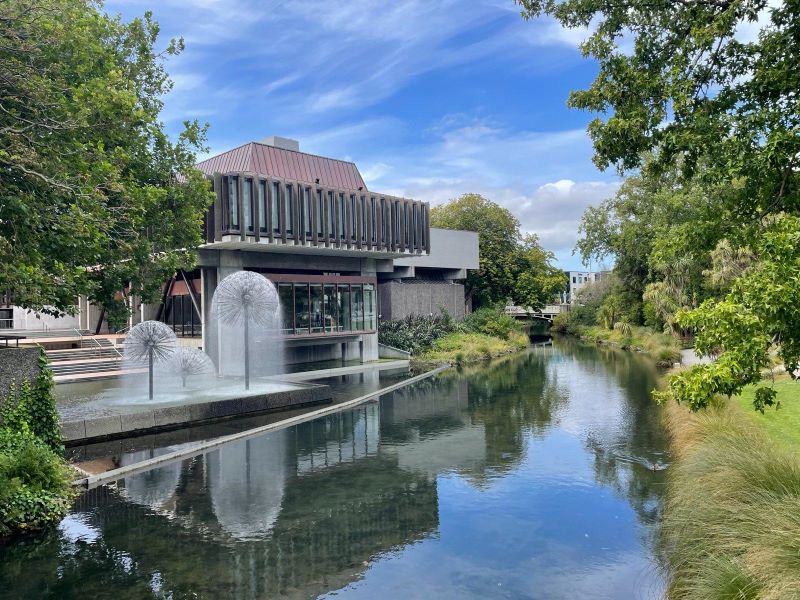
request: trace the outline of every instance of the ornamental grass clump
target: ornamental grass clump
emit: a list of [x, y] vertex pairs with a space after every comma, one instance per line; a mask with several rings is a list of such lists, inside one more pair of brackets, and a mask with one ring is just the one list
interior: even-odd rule
[[752, 421], [736, 406], [720, 403], [704, 411], [693, 415], [685, 408], [672, 404], [668, 407], [670, 429], [673, 435], [673, 447], [678, 459], [670, 470], [667, 500], [661, 531], [663, 554], [670, 573], [669, 597], [676, 599], [708, 600], [745, 599], [774, 600], [800, 597], [800, 457], [796, 448], [778, 444], [758, 425]]

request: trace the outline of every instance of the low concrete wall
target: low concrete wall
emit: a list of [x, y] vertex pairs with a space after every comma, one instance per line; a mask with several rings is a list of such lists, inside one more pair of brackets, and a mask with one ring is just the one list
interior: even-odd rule
[[[284, 356], [285, 364], [296, 364], [340, 359], [345, 360], [359, 360], [362, 356], [358, 340], [338, 341], [333, 335], [330, 340], [318, 341], [313, 344], [293, 345], [286, 348]], [[365, 333], [363, 334], [354, 334], [360, 337], [363, 344], [363, 362], [375, 361], [379, 358], [377, 333]]]
[[4, 398], [7, 394], [12, 382], [18, 387], [22, 382], [26, 378], [32, 382], [39, 374], [39, 348], [0, 348], [0, 404], [2, 404]]
[[185, 427], [191, 424], [202, 423], [234, 417], [327, 402], [332, 399], [332, 393], [329, 387], [324, 385], [299, 383], [297, 389], [210, 402], [180, 405], [148, 411], [73, 421], [62, 422], [61, 426], [65, 444], [71, 445], [96, 440], [130, 437], [151, 432]]
[[399, 349], [383, 344], [379, 344], [379, 358], [385, 358], [408, 359], [412, 356], [409, 352]]

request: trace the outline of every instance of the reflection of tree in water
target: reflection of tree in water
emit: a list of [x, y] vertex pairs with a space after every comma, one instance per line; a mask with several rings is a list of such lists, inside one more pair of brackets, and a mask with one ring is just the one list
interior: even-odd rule
[[473, 422], [484, 426], [486, 441], [487, 467], [500, 472], [507, 472], [515, 467], [523, 455], [526, 435], [542, 436], [551, 426], [558, 412], [566, 406], [569, 397], [559, 388], [557, 371], [549, 367], [550, 358], [541, 352], [529, 352], [519, 356], [509, 357], [482, 368], [465, 369], [461, 375], [467, 380], [469, 400], [469, 414]]
[[[420, 540], [435, 533], [438, 527], [438, 498], [435, 480], [399, 469], [391, 458], [376, 455], [293, 478], [286, 488], [282, 509], [269, 531], [257, 539], [235, 540], [217, 520], [206, 485], [207, 477], [205, 456], [184, 462], [174, 510], [157, 510], [125, 500], [116, 490], [101, 487], [88, 493], [79, 501], [75, 514], [98, 534], [92, 543], [71, 539], [69, 535], [53, 532], [33, 542], [13, 545], [0, 563], [0, 589], [13, 589], [15, 598], [108, 597], [111, 592], [119, 600], [130, 598], [221, 598], [313, 597], [358, 580], [372, 556]], [[25, 581], [16, 580], [15, 565], [25, 570]]]
[[640, 355], [605, 347], [596, 347], [557, 337], [553, 343], [562, 354], [571, 358], [587, 370], [595, 370], [599, 367], [612, 376], [621, 390], [622, 405], [613, 430], [603, 431], [601, 435], [588, 435], [585, 444], [593, 454], [595, 475], [598, 482], [613, 489], [617, 495], [627, 500], [645, 525], [656, 523], [660, 517], [666, 466], [669, 461], [667, 453], [668, 444], [660, 407], [651, 399], [651, 392], [658, 383], [658, 371], [652, 361]]

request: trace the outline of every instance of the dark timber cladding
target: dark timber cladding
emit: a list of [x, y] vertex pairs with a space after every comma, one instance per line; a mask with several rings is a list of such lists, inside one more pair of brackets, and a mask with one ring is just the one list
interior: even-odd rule
[[206, 239], [208, 243], [237, 240], [273, 243], [277, 240], [298, 245], [409, 254], [430, 253], [429, 206], [425, 203], [368, 191], [355, 164], [257, 143], [250, 143], [199, 163], [198, 167], [212, 179], [216, 198], [213, 209], [209, 210], [206, 219]]

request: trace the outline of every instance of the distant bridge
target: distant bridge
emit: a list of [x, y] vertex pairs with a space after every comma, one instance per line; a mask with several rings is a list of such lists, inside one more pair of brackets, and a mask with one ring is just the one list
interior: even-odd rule
[[505, 313], [519, 320], [534, 319], [543, 320], [551, 322], [556, 315], [565, 312], [569, 312], [570, 308], [570, 304], [551, 304], [546, 306], [539, 310], [535, 310], [521, 306], [511, 305], [506, 306]]

